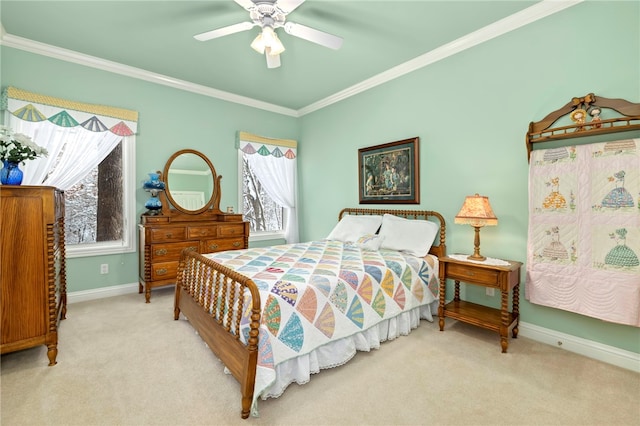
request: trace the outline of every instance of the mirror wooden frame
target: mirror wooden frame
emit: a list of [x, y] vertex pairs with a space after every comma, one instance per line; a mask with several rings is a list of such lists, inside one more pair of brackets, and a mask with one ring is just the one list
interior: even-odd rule
[[[218, 175], [211, 161], [202, 153], [196, 150], [190, 149], [184, 149], [174, 153], [166, 163], [163, 172], [166, 187], [163, 193], [166, 202], [162, 203], [162, 213], [166, 215], [171, 214], [171, 207], [175, 210], [183, 214], [192, 215], [198, 215], [207, 212], [215, 213], [216, 214], [221, 212], [219, 208], [221, 195], [220, 186], [220, 181], [222, 177]], [[190, 210], [186, 209], [176, 202], [171, 194], [171, 185], [169, 179], [169, 169], [176, 158], [184, 154], [193, 154], [204, 160], [212, 173], [213, 183], [213, 192], [210, 197], [200, 209], [194, 210]]]

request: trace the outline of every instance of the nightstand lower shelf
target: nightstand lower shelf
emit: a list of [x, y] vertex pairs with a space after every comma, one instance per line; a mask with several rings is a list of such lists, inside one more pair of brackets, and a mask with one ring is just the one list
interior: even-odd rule
[[[485, 328], [499, 333], [503, 323], [501, 310], [470, 302], [460, 300], [458, 301], [452, 301], [445, 305], [444, 316], [458, 320], [467, 323]], [[510, 332], [517, 323], [518, 316], [510, 312], [507, 312], [507, 327]], [[517, 332], [512, 336], [517, 338]]]

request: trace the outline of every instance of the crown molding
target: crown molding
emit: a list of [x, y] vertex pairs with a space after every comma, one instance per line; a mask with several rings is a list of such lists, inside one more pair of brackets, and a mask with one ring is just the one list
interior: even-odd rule
[[138, 68], [69, 50], [5, 33], [0, 33], [0, 44], [6, 46], [53, 58], [86, 66], [174, 88], [226, 101], [297, 118], [298, 114], [296, 110], [291, 109], [209, 87], [170, 77]]
[[298, 110], [299, 117], [305, 115], [390, 81], [444, 59], [465, 50], [526, 25], [580, 3], [585, 0], [568, 0], [564, 1], [544, 0], [539, 3], [484, 27], [437, 48], [429, 52], [399, 65], [321, 100], [311, 104]]
[[406, 62], [300, 109], [295, 110], [209, 87], [174, 78], [92, 56], [34, 41], [6, 33], [4, 27], [0, 25], [0, 44], [10, 47], [130, 77], [230, 102], [293, 117], [300, 117], [346, 99], [439, 61], [494, 38], [581, 3], [586, 0], [544, 0], [521, 11], [502, 19]]

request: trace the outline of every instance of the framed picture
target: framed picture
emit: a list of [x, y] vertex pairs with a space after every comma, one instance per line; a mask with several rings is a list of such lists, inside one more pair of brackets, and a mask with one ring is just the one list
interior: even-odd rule
[[359, 182], [359, 204], [375, 203], [404, 204], [419, 204], [419, 137], [358, 149]]

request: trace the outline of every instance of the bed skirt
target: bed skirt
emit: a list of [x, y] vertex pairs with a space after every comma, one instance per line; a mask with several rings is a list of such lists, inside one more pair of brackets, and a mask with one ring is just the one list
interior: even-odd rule
[[[282, 395], [288, 386], [294, 382], [301, 385], [309, 382], [312, 374], [318, 373], [323, 369], [334, 368], [345, 364], [354, 357], [357, 351], [364, 351], [368, 352], [372, 349], [378, 349], [381, 343], [401, 336], [405, 336], [418, 327], [422, 318], [432, 323], [438, 307], [438, 299], [429, 304], [419, 307], [384, 321], [366, 330], [330, 343], [316, 349], [307, 354], [287, 360], [275, 366], [276, 378], [260, 395], [254, 395], [254, 399], [251, 409], [252, 416], [258, 417], [257, 399], [277, 398]], [[225, 373], [230, 373], [225, 366]], [[257, 389], [260, 383], [256, 382]], [[258, 369], [262, 368], [258, 365]]]

